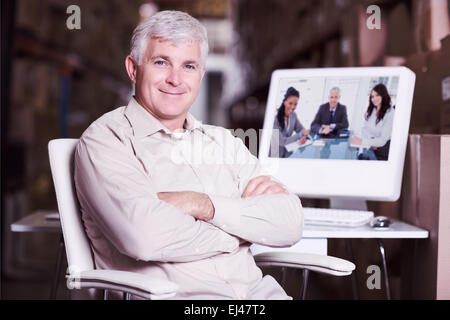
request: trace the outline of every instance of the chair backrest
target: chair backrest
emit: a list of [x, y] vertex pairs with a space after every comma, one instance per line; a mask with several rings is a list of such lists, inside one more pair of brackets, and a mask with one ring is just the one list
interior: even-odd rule
[[94, 269], [93, 257], [87, 236], [84, 230], [74, 184], [74, 154], [78, 139], [56, 139], [50, 141], [48, 145], [50, 165], [55, 189], [66, 252], [69, 267], [68, 274], [75, 274], [79, 272]]

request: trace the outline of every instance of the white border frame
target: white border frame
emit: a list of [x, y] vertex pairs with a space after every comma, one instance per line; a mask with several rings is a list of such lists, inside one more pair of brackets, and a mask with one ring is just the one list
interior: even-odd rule
[[[415, 74], [406, 67], [353, 67], [349, 68], [330, 68], [275, 70], [272, 74], [270, 88], [267, 103], [263, 130], [260, 145], [259, 159], [263, 167], [291, 191], [304, 197], [321, 198], [340, 197], [369, 200], [396, 201], [400, 195], [405, 154], [406, 150], [415, 81]], [[298, 159], [272, 158], [268, 157], [276, 109], [275, 105], [279, 82], [282, 78], [333, 77], [349, 77], [353, 76], [366, 77], [385, 77], [399, 76], [399, 82], [397, 92], [396, 106], [388, 161], [312, 159]]]

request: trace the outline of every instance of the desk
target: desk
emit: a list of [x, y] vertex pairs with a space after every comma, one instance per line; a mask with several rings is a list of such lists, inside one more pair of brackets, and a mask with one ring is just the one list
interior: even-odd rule
[[[39, 211], [24, 217], [10, 225], [10, 227], [12, 232], [57, 232], [62, 233], [61, 225], [59, 219], [46, 219], [46, 215], [55, 213], [57, 212], [43, 211]], [[64, 259], [64, 243], [62, 235], [61, 236], [58, 251], [57, 259], [55, 267], [55, 273], [51, 290], [50, 295], [50, 299], [56, 299], [56, 293], [59, 282], [59, 278], [61, 271], [62, 266]]]
[[[318, 136], [314, 136], [312, 144], [298, 149], [288, 158], [295, 158], [318, 159], [351, 159], [356, 160], [358, 155], [358, 148], [352, 147], [350, 145], [349, 138], [318, 138]], [[321, 142], [325, 144], [322, 146], [317, 146], [313, 144], [318, 142]]]
[[[356, 227], [326, 226], [310, 225], [305, 225], [304, 228], [302, 239], [299, 243], [289, 248], [273, 248], [257, 245], [252, 245], [251, 248], [253, 254], [264, 252], [277, 251], [310, 252], [309, 253], [327, 254], [327, 239], [337, 238], [342, 239], [353, 239], [357, 238], [374, 239], [377, 241], [382, 261], [382, 265], [384, 274], [384, 280], [386, 288], [386, 295], [388, 300], [391, 298], [390, 293], [390, 286], [389, 282], [385, 251], [382, 241], [382, 239], [423, 239], [428, 238], [429, 232], [425, 230], [398, 220], [391, 219], [392, 223], [388, 229], [378, 229], [372, 228], [367, 224], [362, 226]], [[347, 240], [346, 243], [347, 248], [352, 259], [354, 258]], [[352, 278], [355, 297], [356, 277]]]
[[359, 238], [391, 239], [421, 239], [428, 238], [429, 235], [428, 231], [406, 223], [398, 220], [391, 219], [392, 223], [389, 228], [381, 229], [372, 228], [367, 224], [357, 227], [346, 227], [324, 226], [305, 225], [303, 234], [303, 238]]
[[[377, 241], [383, 265], [384, 276], [387, 298], [390, 299], [390, 289], [386, 259], [385, 250], [381, 239], [423, 239], [428, 238], [429, 232], [425, 230], [398, 220], [391, 219], [392, 223], [389, 228], [380, 230], [372, 228], [366, 224], [359, 227], [338, 227], [309, 225], [305, 225], [302, 240], [297, 244], [289, 248], [274, 248], [257, 245], [252, 245], [251, 250], [254, 255], [261, 252], [276, 251], [313, 252], [323, 254], [327, 254], [327, 239], [337, 238], [342, 239], [353, 239], [357, 238], [374, 239]], [[51, 212], [39, 211], [17, 221], [11, 225], [12, 232], [61, 232], [61, 225], [59, 220], [48, 220], [44, 217]], [[64, 254], [64, 244], [62, 236], [61, 238], [55, 270], [56, 268], [51, 294], [51, 298], [55, 297]], [[351, 279], [355, 282], [355, 276]], [[349, 256], [354, 256], [351, 252]]]
[[61, 225], [59, 220], [51, 220], [45, 219], [46, 215], [55, 213], [56, 212], [44, 211], [37, 211], [34, 213], [24, 217], [17, 221], [11, 224], [11, 231], [14, 232], [61, 232]]

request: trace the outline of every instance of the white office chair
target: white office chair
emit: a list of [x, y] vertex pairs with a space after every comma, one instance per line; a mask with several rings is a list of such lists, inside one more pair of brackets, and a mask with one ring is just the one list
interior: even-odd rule
[[[177, 289], [177, 285], [169, 281], [150, 277], [146, 275], [130, 272], [114, 270], [104, 270], [94, 269], [93, 255], [82, 222], [73, 179], [73, 163], [75, 149], [78, 139], [57, 139], [50, 141], [48, 146], [50, 163], [56, 194], [68, 265], [67, 283], [69, 287], [78, 289], [87, 288], [93, 288], [106, 290], [115, 290], [124, 292], [129, 300], [131, 294], [148, 299], [165, 299], [175, 296]], [[301, 298], [305, 297], [308, 272], [313, 271], [338, 276], [350, 275], [355, 268], [354, 264], [348, 261], [334, 257], [311, 254], [304, 254], [289, 252], [268, 252], [255, 255], [255, 260], [259, 266], [278, 266], [276, 267], [303, 269], [303, 284]]]
[[334, 276], [346, 276], [351, 275], [356, 266], [352, 262], [339, 258], [324, 255], [303, 253], [291, 252], [284, 252], [281, 250], [276, 252], [269, 252], [257, 254], [254, 257], [258, 266], [263, 267], [282, 267], [281, 281], [280, 285], [284, 288], [286, 280], [286, 272], [287, 268], [297, 269], [302, 270], [302, 277], [303, 279], [299, 299], [305, 300], [309, 273], [311, 271]]
[[131, 294], [148, 299], [165, 299], [175, 296], [177, 289], [177, 285], [168, 281], [150, 277], [146, 275], [130, 272], [114, 270], [102, 270], [94, 269], [94, 265], [92, 253], [82, 222], [75, 190], [73, 178], [73, 160], [74, 152], [78, 139], [57, 139], [49, 142], [48, 146], [50, 163], [56, 194], [65, 246], [68, 265], [68, 287], [77, 289], [90, 288], [123, 291], [128, 299]]

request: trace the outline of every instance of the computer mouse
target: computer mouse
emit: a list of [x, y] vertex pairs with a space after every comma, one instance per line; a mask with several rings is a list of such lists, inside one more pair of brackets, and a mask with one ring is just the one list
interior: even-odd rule
[[382, 216], [376, 216], [378, 217], [374, 217], [370, 222], [370, 226], [373, 228], [388, 228], [391, 224], [392, 223], [390, 219], [388, 217]]

